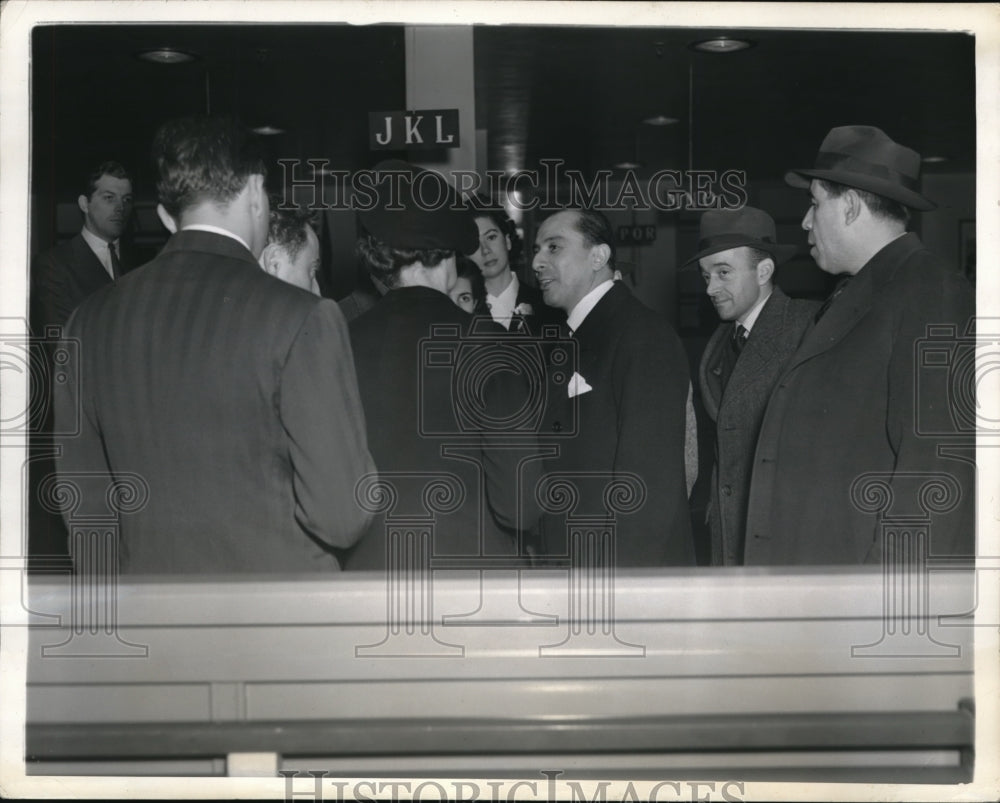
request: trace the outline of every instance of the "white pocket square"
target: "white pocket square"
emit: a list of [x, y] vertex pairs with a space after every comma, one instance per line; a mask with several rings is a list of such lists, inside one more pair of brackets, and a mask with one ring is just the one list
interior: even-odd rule
[[579, 373], [574, 373], [568, 384], [568, 397], [570, 398], [590, 392], [593, 389]]

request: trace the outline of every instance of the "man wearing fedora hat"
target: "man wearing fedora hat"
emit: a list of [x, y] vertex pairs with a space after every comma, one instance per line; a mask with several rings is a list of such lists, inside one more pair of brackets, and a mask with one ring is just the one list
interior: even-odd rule
[[974, 543], [974, 443], [971, 436], [930, 434], [921, 425], [928, 414], [948, 410], [951, 402], [945, 387], [920, 381], [918, 342], [928, 336], [930, 326], [953, 327], [955, 339], [964, 335], [975, 311], [971, 287], [960, 274], [947, 268], [906, 229], [910, 209], [931, 210], [935, 205], [919, 192], [920, 154], [891, 140], [882, 130], [868, 126], [845, 126], [832, 129], [822, 144], [814, 167], [788, 172], [785, 180], [792, 186], [810, 189], [811, 203], [802, 222], [814, 257], [821, 270], [844, 277], [836, 290], [818, 312], [774, 389], [763, 419], [754, 462], [748, 510], [746, 564], [860, 564], [884, 559], [879, 520], [864, 508], [861, 489], [867, 481], [887, 482], [892, 516], [928, 516], [921, 482], [951, 489], [947, 504], [937, 505], [930, 522], [930, 554], [972, 554]]
[[778, 375], [795, 350], [819, 303], [788, 298], [773, 282], [776, 266], [796, 252], [795, 246], [776, 243], [775, 223], [768, 213], [750, 206], [735, 210], [711, 210], [701, 215], [698, 251], [686, 264], [697, 263], [706, 284], [706, 291], [722, 321], [707, 344], [699, 367], [699, 380], [704, 406], [717, 427], [715, 458], [708, 513], [713, 565], [741, 565], [743, 558], [747, 495], [757, 436], [767, 401]]
[[[478, 250], [480, 237], [474, 218], [442, 176], [399, 160], [388, 160], [376, 166], [372, 203], [357, 213], [363, 230], [357, 244], [359, 257], [375, 281], [388, 289], [372, 308], [350, 322], [349, 327], [371, 452], [380, 474], [386, 476], [397, 504], [391, 515], [428, 515], [425, 505], [433, 485], [443, 477], [456, 479], [460, 485], [454, 509], [434, 512], [432, 555], [520, 563], [517, 532], [534, 524], [520, 520], [518, 479], [533, 488], [538, 461], [519, 471], [531, 435], [520, 435], [517, 443], [525, 449], [501, 448], [496, 442], [504, 433], [487, 433], [477, 418], [461, 426], [457, 410], [476, 408], [481, 400], [485, 419], [503, 420], [504, 411], [517, 410], [525, 395], [521, 377], [506, 370], [490, 371], [490, 355], [474, 349], [478, 343], [488, 350], [491, 337], [472, 341], [473, 316], [458, 307], [448, 295], [457, 282], [456, 257]], [[377, 569], [388, 565], [385, 520], [380, 517], [346, 560], [347, 569]], [[464, 370], [461, 354], [483, 359], [480, 383], [469, 389], [477, 398], [466, 398], [458, 374]], [[434, 361], [423, 359], [433, 345]]]

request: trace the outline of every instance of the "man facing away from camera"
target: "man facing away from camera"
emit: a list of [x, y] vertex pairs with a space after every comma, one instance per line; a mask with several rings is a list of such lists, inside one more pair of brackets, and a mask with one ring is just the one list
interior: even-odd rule
[[[371, 518], [354, 501], [355, 486], [363, 475], [373, 471], [346, 326], [336, 304], [266, 275], [257, 262], [268, 236], [269, 203], [264, 184], [266, 169], [255, 141], [243, 127], [223, 118], [197, 117], [169, 121], [157, 132], [152, 149], [159, 174], [159, 216], [173, 235], [156, 258], [85, 301], [68, 322], [67, 336], [80, 342], [80, 364], [56, 397], [56, 415], [68, 420], [79, 410], [81, 434], [67, 439], [59, 468], [63, 480], [81, 485], [81, 512], [102, 511], [108, 478], [131, 478], [149, 497], [140, 509], [120, 514], [118, 557], [122, 573], [200, 573], [337, 571], [333, 548], [351, 546], [361, 535]], [[72, 551], [76, 566], [92, 559], [90, 543], [78, 542]]]
[[[690, 385], [686, 358], [678, 336], [665, 319], [635, 299], [623, 282], [614, 282], [614, 239], [610, 224], [600, 212], [568, 208], [545, 219], [537, 233], [532, 265], [546, 304], [566, 311], [568, 328], [578, 347], [578, 368], [567, 384], [551, 397], [542, 431], [561, 448], [557, 457], [546, 461], [546, 472], [573, 476], [583, 506], [574, 513], [605, 517], [604, 498], [597, 489], [616, 477], [636, 489], [634, 500], [618, 499], [629, 512], [614, 512], [616, 565], [626, 567], [694, 565], [694, 552], [688, 508], [685, 463], [686, 407]], [[550, 511], [541, 520], [540, 553], [549, 556], [567, 555], [567, 517]], [[572, 431], [576, 434], [562, 438], [559, 433]]]
[[[883, 560], [882, 517], [929, 519], [929, 545], [924, 554], [971, 555], [974, 547], [974, 437], [957, 432], [927, 431], [928, 420], [938, 420], [955, 404], [944, 384], [924, 383], [919, 358], [921, 340], [928, 337], [928, 326], [952, 328], [945, 345], [956, 346], [974, 314], [974, 295], [965, 278], [942, 264], [906, 227], [911, 209], [930, 210], [935, 205], [919, 192], [920, 155], [871, 126], [845, 126], [832, 129], [821, 145], [814, 169], [798, 169], [785, 175], [787, 183], [810, 191], [810, 205], [802, 221], [815, 262], [823, 271], [842, 277], [838, 287], [817, 313], [773, 391], [764, 416], [755, 457], [749, 502], [745, 559], [746, 564], [857, 564]], [[970, 375], [967, 400], [972, 397]]]
[[701, 215], [698, 251], [687, 263], [697, 263], [706, 284], [706, 291], [722, 321], [707, 344], [700, 363], [699, 381], [706, 412], [716, 424], [715, 460], [708, 511], [712, 565], [740, 565], [743, 559], [747, 498], [757, 435], [768, 399], [780, 371], [795, 350], [804, 331], [819, 306], [817, 302], [791, 299], [774, 284], [775, 267], [795, 252], [795, 246], [777, 243], [774, 219], [762, 210], [747, 206], [737, 210], [712, 210]]

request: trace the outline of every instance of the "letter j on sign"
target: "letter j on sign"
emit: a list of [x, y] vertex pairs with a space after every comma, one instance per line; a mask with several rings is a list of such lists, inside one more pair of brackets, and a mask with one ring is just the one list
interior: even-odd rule
[[459, 109], [439, 109], [433, 110], [369, 112], [369, 150], [431, 149], [460, 147], [459, 126]]

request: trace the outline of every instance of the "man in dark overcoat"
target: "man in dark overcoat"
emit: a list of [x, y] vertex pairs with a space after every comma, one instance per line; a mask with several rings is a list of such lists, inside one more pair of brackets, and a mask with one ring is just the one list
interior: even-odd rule
[[[814, 168], [791, 171], [785, 181], [810, 191], [810, 206], [802, 222], [815, 261], [822, 270], [842, 277], [840, 284], [820, 310], [775, 387], [764, 416], [755, 457], [748, 510], [745, 564], [856, 564], [883, 561], [885, 549], [897, 549], [900, 536], [884, 537], [894, 522], [911, 522], [905, 529], [919, 540], [929, 531], [929, 542], [909, 544], [913, 554], [971, 554], [974, 546], [974, 442], [958, 406], [971, 404], [973, 376], [956, 373], [974, 311], [974, 295], [966, 279], [946, 266], [906, 229], [910, 209], [931, 210], [935, 205], [919, 192], [920, 155], [871, 126], [845, 126], [832, 129], [822, 144]], [[941, 360], [921, 358], [932, 341]]]
[[743, 559], [747, 496], [757, 436], [767, 401], [777, 378], [819, 306], [818, 302], [788, 298], [773, 282], [776, 266], [795, 252], [795, 245], [777, 244], [775, 223], [768, 213], [750, 206], [735, 210], [713, 210], [704, 213], [700, 222], [699, 251], [687, 261], [696, 263], [706, 283], [706, 291], [722, 321], [707, 344], [700, 363], [699, 380], [705, 410], [716, 424], [715, 460], [708, 511], [712, 565], [740, 565]]

